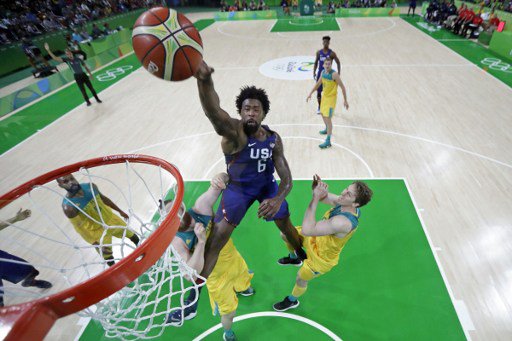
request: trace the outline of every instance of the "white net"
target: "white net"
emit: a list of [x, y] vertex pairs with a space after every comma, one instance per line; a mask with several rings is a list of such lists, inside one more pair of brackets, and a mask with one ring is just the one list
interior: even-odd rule
[[[29, 301], [56, 293], [82, 282], [106, 270], [109, 266], [130, 254], [157, 229], [168, 214], [162, 202], [175, 196], [176, 178], [158, 166], [128, 162], [122, 164], [108, 165], [88, 169], [84, 168], [73, 174], [80, 186], [80, 190], [71, 201], [65, 196], [68, 192], [55, 181], [36, 187], [0, 211], [0, 221], [4, 227], [0, 233], [0, 262], [3, 282], [0, 288], [6, 306]], [[79, 313], [101, 322], [107, 337], [126, 339], [141, 339], [158, 337], [163, 333], [168, 315], [174, 311], [184, 309], [196, 302], [185, 302], [190, 291], [197, 291], [199, 286], [184, 279], [197, 277], [197, 273], [183, 262], [171, 244], [156, 263], [141, 276], [118, 292]], [[20, 208], [31, 210], [30, 217], [19, 221], [12, 221]], [[53, 287], [43, 289], [29, 278], [35, 274], [34, 281], [43, 280], [51, 283]], [[3, 276], [16, 270], [19, 276]], [[74, 212], [76, 216], [64, 215], [65, 210]], [[122, 219], [124, 212], [128, 218]]]

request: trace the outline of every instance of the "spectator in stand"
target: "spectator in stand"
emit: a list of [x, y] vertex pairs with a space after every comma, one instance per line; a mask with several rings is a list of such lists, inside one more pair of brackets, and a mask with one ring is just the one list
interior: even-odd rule
[[470, 35], [469, 38], [474, 38], [474, 36], [475, 30], [479, 29], [483, 21], [481, 17], [481, 11], [479, 11], [473, 18], [471, 22], [463, 27], [462, 32], [462, 36], [466, 37], [467, 36], [467, 32], [470, 31]]
[[329, 14], [334, 14], [335, 12], [335, 6], [333, 1], [331, 0], [330, 0], [328, 5], [327, 12]]
[[80, 33], [79, 33], [77, 28], [76, 27], [73, 31], [71, 38], [73, 42], [74, 41], [78, 43], [83, 42], [81, 41], [85, 40]]
[[104, 23], [104, 25], [103, 34], [106, 35], [112, 34], [115, 31], [111, 30], [111, 29], [108, 23]]
[[410, 0], [409, 2], [409, 6], [407, 14], [407, 16], [409, 16], [412, 9], [412, 15], [414, 18], [416, 6], [416, 0]]
[[494, 12], [494, 10], [492, 10], [490, 14], [489, 19], [482, 24], [483, 29], [488, 32], [491, 33], [497, 28], [500, 22], [499, 18], [498, 18]]
[[467, 6], [463, 3], [461, 7], [460, 7], [458, 11], [458, 15], [454, 22], [452, 26], [452, 30], [453, 32], [457, 32], [460, 28], [463, 22], [466, 15], [467, 10], [468, 12]]
[[84, 23], [103, 18], [112, 14], [120, 13], [140, 8], [150, 7], [156, 1], [152, 0], [82, 0], [78, 1], [64, 0], [44, 0], [40, 1], [28, 0], [17, 0], [13, 1], [0, 1], [0, 44], [7, 44], [19, 41], [23, 37], [30, 37], [48, 32], [65, 29], [70, 30], [76, 27], [82, 26]]
[[292, 0], [292, 10], [296, 10], [294, 11], [298, 10], [298, 0]]
[[281, 0], [280, 6], [282, 7], [283, 13], [285, 15], [291, 15], [290, 8], [288, 5], [288, 4], [287, 0]]
[[454, 33], [461, 35], [462, 35], [463, 29], [472, 22], [476, 14], [472, 8], [468, 8], [465, 12], [465, 14], [457, 30], [454, 30]]
[[254, 0], [251, 0], [249, 5], [249, 9], [252, 11], [256, 11], [257, 9], [257, 8], [256, 4]]
[[96, 39], [102, 36], [103, 34], [103, 32], [98, 28], [97, 24], [93, 24], [92, 28], [92, 32], [91, 33], [92, 39]]
[[248, 6], [246, 0], [242, 0], [241, 10], [246, 11], [248, 10]]

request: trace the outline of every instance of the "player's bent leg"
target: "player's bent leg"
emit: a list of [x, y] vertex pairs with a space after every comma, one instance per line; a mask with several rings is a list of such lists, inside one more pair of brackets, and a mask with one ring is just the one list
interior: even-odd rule
[[218, 223], [214, 224], [212, 231], [209, 237], [206, 245], [204, 266], [200, 276], [206, 278], [210, 275], [214, 268], [218, 258], [220, 251], [225, 245], [229, 239], [235, 227], [224, 220], [222, 220]]
[[[282, 258], [278, 259], [277, 263], [280, 265], [287, 266], [287, 265], [296, 266], [298, 267], [302, 265], [302, 260], [298, 258], [293, 247], [289, 244], [287, 239], [285, 235], [282, 233], [280, 233], [281, 237], [285, 243], [286, 246], [289, 252], [289, 255]], [[303, 242], [303, 238], [299, 233], [299, 237], [302, 245]]]
[[302, 248], [302, 242], [299, 236], [297, 229], [293, 225], [289, 217], [281, 219], [274, 219], [275, 223], [280, 230], [285, 236], [289, 243], [293, 248], [298, 258], [303, 259], [307, 258], [306, 252]]

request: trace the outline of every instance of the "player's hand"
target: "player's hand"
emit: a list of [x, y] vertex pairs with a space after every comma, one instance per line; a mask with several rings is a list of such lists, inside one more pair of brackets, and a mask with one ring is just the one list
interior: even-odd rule
[[229, 176], [225, 173], [219, 173], [212, 178], [210, 183], [211, 187], [217, 190], [224, 190], [229, 180]]
[[328, 185], [325, 183], [321, 181], [318, 181], [318, 183], [316, 187], [314, 188], [313, 193], [313, 197], [318, 200], [320, 201], [327, 197], [328, 193]]
[[316, 173], [313, 177], [312, 187], [313, 191], [317, 186], [320, 181], [321, 183], [321, 179]]
[[92, 81], [93, 75], [92, 77], [92, 73], [89, 73], [89, 77]]
[[44, 45], [45, 50], [49, 51], [50, 49], [49, 44], [45, 42]]
[[343, 104], [346, 110], [350, 109], [349, 108], [349, 105], [347, 101], [344, 101], [344, 104]]
[[207, 238], [206, 237], [206, 230], [203, 224], [201, 223], [196, 223], [194, 227], [194, 232], [198, 239], [198, 242], [205, 243]]
[[306, 98], [306, 102], [307, 102], [311, 99], [311, 95], [310, 95]]
[[277, 198], [271, 198], [269, 199], [265, 199], [260, 205], [258, 209], [258, 218], [262, 218], [269, 219], [273, 217], [279, 210], [281, 206], [282, 202], [283, 201]]
[[203, 61], [202, 61], [199, 67], [194, 76], [199, 80], [204, 80], [211, 76], [211, 75], [214, 71], [214, 69], [210, 67]]
[[31, 216], [31, 212], [29, 209], [23, 210], [21, 207], [17, 213], [16, 212], [15, 220], [16, 222], [21, 221]]

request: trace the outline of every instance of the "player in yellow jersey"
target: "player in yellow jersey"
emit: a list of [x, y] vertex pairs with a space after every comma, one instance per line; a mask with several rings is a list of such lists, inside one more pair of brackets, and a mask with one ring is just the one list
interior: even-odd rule
[[321, 98], [320, 111], [324, 122], [326, 126], [325, 130], [320, 131], [320, 134], [327, 135], [325, 142], [318, 146], [323, 149], [331, 146], [331, 137], [333, 128], [332, 125], [332, 118], [336, 106], [337, 98], [337, 90], [338, 86], [341, 88], [344, 100], [343, 106], [348, 110], [349, 106], [345, 87], [341, 79], [339, 74], [332, 69], [332, 59], [328, 56], [323, 63], [324, 70], [313, 88], [307, 97], [306, 101], [310, 100], [313, 93], [321, 86], [323, 87]]
[[128, 228], [126, 222], [113, 212], [113, 210], [117, 211], [123, 218], [128, 219], [128, 215], [123, 211], [111, 200], [100, 192], [97, 186], [92, 183], [85, 183], [79, 184], [74, 175], [66, 175], [57, 179], [58, 186], [67, 191], [66, 197], [63, 199], [62, 206], [64, 213], [70, 220], [78, 234], [88, 243], [95, 246], [98, 253], [103, 256], [109, 266], [114, 265], [114, 260], [112, 248], [112, 237], [122, 238], [125, 236], [131, 240], [135, 245], [138, 245], [139, 239], [135, 232]]
[[[245, 261], [238, 251], [230, 238], [226, 244], [221, 250], [216, 264], [206, 283], [208, 289], [213, 315], [220, 315], [224, 331], [223, 340], [236, 340], [235, 336], [232, 330], [232, 326], [238, 303], [237, 293], [248, 297], [256, 293], [251, 286], [252, 275]], [[213, 178], [209, 189], [196, 200], [193, 207], [183, 214], [179, 229], [172, 243], [175, 249], [183, 260], [200, 274], [204, 264], [204, 252], [206, 241], [206, 234], [212, 226], [213, 206], [226, 186], [229, 179], [227, 173], [220, 173]], [[169, 315], [167, 322], [172, 325], [181, 325], [182, 320], [189, 320], [195, 317], [197, 308], [196, 292], [192, 290], [186, 300], [183, 319], [181, 310], [176, 311]]]
[[[302, 265], [297, 274], [295, 285], [290, 296], [284, 297], [284, 300], [273, 305], [275, 311], [284, 311], [295, 308], [299, 305], [298, 297], [302, 296], [307, 289], [308, 282], [328, 272], [338, 264], [340, 254], [343, 248], [357, 230], [360, 214], [360, 208], [368, 203], [373, 195], [372, 191], [364, 182], [356, 181], [349, 186], [339, 195], [328, 192], [328, 187], [316, 174], [313, 183], [313, 196], [304, 216], [302, 227], [297, 227], [307, 254], [307, 258], [303, 263], [297, 260], [292, 248], [287, 244], [290, 251], [290, 256], [282, 258], [277, 262], [282, 265]], [[317, 222], [315, 218], [317, 207], [320, 201], [334, 207], [326, 212], [322, 220]]]

